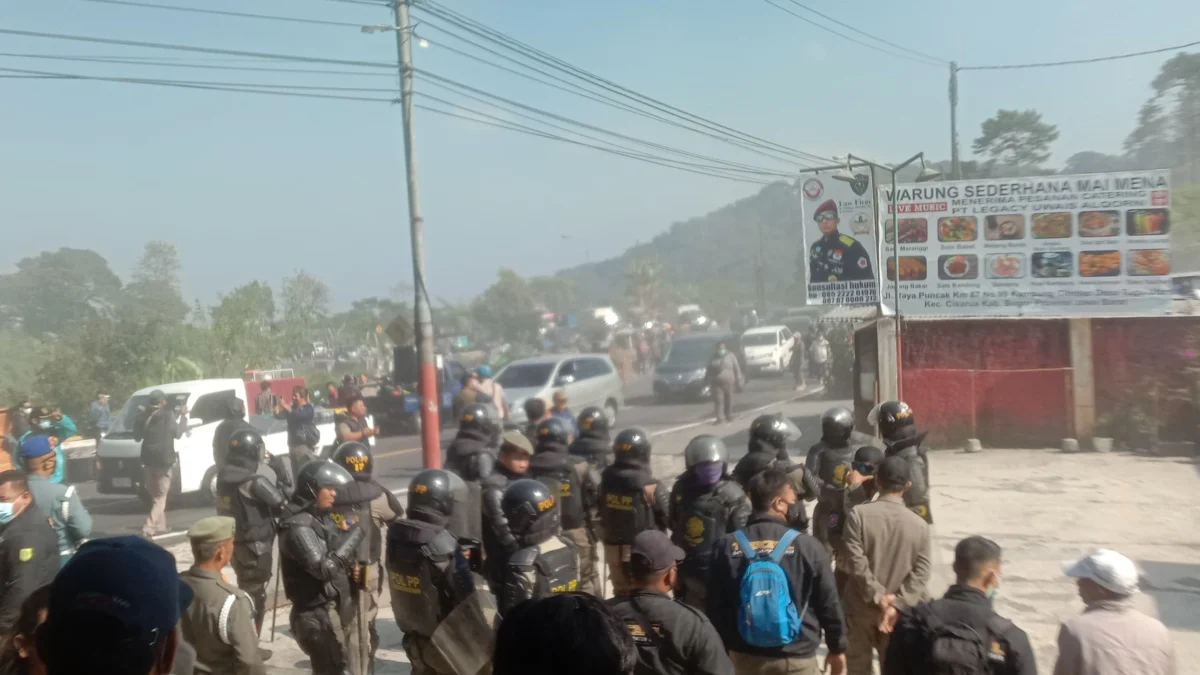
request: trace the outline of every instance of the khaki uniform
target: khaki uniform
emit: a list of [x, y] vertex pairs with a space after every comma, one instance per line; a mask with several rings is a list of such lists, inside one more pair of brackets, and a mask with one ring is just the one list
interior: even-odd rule
[[193, 568], [180, 574], [180, 578], [193, 590], [194, 600], [183, 615], [180, 623], [183, 639], [195, 648], [197, 655], [196, 672], [203, 673], [246, 675], [265, 675], [266, 670], [259, 653], [257, 633], [255, 629], [253, 604], [248, 595], [223, 579], [219, 573]]
[[870, 675], [872, 671], [872, 652], [877, 651], [882, 664], [888, 645], [888, 635], [878, 632], [878, 625], [882, 616], [879, 604], [884, 595], [894, 594], [896, 607], [903, 609], [931, 599], [927, 587], [932, 571], [930, 527], [922, 518], [906, 507], [902, 496], [882, 495], [876, 501], [854, 507], [850, 512], [843, 543], [847, 559], [850, 564], [848, 586], [842, 598], [846, 618], [849, 647], [847, 653], [847, 670], [849, 675]]

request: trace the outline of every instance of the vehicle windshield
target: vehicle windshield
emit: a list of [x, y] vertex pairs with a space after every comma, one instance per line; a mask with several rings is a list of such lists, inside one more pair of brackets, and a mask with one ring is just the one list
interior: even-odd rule
[[[120, 412], [114, 415], [113, 423], [107, 435], [111, 436], [119, 433], [132, 434], [137, 418], [142, 411], [149, 409], [151, 404], [149, 395], [135, 395], [128, 400], [122, 408]], [[190, 395], [190, 393], [174, 393], [166, 395], [168, 407], [179, 409], [185, 405]]]
[[534, 363], [532, 364], [513, 364], [508, 366], [497, 376], [496, 381], [503, 387], [507, 389], [532, 388], [547, 386], [554, 368], [554, 363]]
[[709, 340], [687, 340], [673, 343], [669, 349], [663, 361], [666, 365], [692, 365], [699, 367], [711, 359], [715, 353], [717, 342]]
[[774, 346], [778, 344], [777, 337], [777, 333], [768, 333], [746, 334], [742, 336], [742, 343], [744, 347], [761, 346]]

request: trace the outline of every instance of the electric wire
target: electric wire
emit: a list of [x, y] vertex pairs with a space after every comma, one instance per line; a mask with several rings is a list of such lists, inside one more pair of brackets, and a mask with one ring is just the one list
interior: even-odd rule
[[840, 21], [796, 0], [788, 0], [793, 4], [805, 10], [837, 25], [861, 35], [900, 50], [914, 55], [920, 57], [933, 60], [945, 65], [950, 63], [945, 59], [911, 49], [877, 36], [858, 29], [853, 26]]
[[[0, 57], [38, 59], [87, 63], [114, 64], [227, 71], [264, 72], [322, 75], [386, 77], [396, 78], [395, 73], [320, 69], [299, 69], [256, 66], [238, 66], [221, 64], [187, 63], [176, 61], [167, 61], [159, 62], [147, 59], [139, 60], [115, 57], [72, 56], [68, 55], [0, 52]], [[251, 62], [262, 63], [262, 59], [246, 59]]]
[[898, 58], [905, 59], [922, 65], [942, 67], [946, 64], [930, 60], [924, 57], [915, 57], [907, 54], [895, 52], [859, 39], [846, 35], [803, 16], [771, 0], [763, 0], [768, 4], [798, 19], [818, 28], [870, 49]]
[[201, 8], [159, 4], [129, 0], [84, 0], [87, 2], [143, 8], [202, 14], [214, 15], [305, 24], [355, 28], [360, 30], [364, 23], [357, 23], [271, 15], [267, 15]]
[[1052, 67], [1087, 64], [1126, 59], [1172, 51], [1200, 45], [1200, 40], [1184, 44], [1150, 50], [1100, 57], [1052, 62], [1000, 65], [974, 66], [958, 66], [959, 71], [974, 70], [1002, 70], [1025, 69]]

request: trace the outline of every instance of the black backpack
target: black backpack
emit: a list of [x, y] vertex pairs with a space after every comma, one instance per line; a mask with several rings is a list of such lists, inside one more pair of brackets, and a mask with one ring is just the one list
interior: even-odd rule
[[966, 623], [945, 621], [935, 613], [929, 603], [923, 603], [914, 609], [911, 619], [915, 624], [919, 638], [919, 645], [912, 654], [922, 666], [918, 672], [930, 675], [988, 675], [995, 672], [1000, 672], [1005, 662], [1005, 651], [999, 644], [1003, 635], [1014, 625], [1006, 619], [994, 614], [988, 619], [986, 635], [982, 635]]

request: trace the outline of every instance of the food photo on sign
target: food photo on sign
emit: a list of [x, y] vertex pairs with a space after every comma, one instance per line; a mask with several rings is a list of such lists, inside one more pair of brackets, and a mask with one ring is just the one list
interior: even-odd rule
[[[843, 304], [873, 304], [877, 302], [877, 267], [873, 258], [876, 250], [874, 207], [870, 174], [859, 171], [852, 181], [842, 181], [818, 175], [805, 179], [802, 184], [804, 244], [807, 250], [808, 304], [824, 305]], [[907, 236], [924, 241], [926, 225], [910, 225]]]

